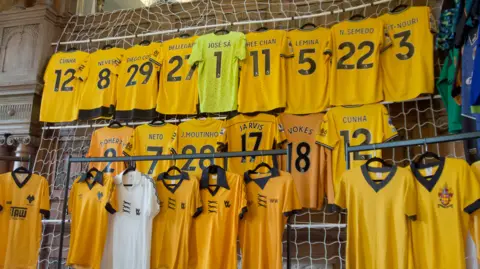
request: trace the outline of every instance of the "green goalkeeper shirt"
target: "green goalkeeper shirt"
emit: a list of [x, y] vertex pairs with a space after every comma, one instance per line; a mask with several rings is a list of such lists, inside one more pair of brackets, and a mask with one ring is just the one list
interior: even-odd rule
[[237, 109], [237, 96], [239, 81], [239, 60], [245, 59], [246, 55], [246, 39], [244, 34], [239, 32], [229, 32], [228, 34], [222, 35], [217, 35], [213, 33], [202, 36], [196, 40], [190, 57], [188, 61], [190, 65], [198, 63], [198, 87], [201, 112], [214, 113], [231, 111]]

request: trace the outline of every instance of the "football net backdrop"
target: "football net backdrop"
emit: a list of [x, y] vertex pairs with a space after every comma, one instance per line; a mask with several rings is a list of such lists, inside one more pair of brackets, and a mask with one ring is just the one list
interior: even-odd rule
[[[360, 0], [356, 1], [333, 1], [315, 0], [293, 1], [244, 1], [240, 0], [194, 1], [158, 3], [146, 8], [123, 10], [113, 12], [71, 17], [56, 45], [56, 50], [64, 50], [73, 46], [81, 50], [92, 52], [108, 44], [119, 47], [128, 48], [144, 39], [155, 41], [164, 41], [183, 33], [201, 35], [221, 28], [246, 32], [253, 31], [262, 26], [279, 29], [292, 29], [297, 28], [308, 22], [324, 27], [328, 27], [347, 19], [354, 14], [361, 14], [367, 17], [377, 17], [387, 12], [399, 4], [430, 6], [434, 15], [438, 18], [442, 4], [440, 0], [405, 1], [401, 2], [389, 0], [373, 1]], [[48, 179], [51, 184], [51, 220], [44, 222], [44, 230], [39, 257], [40, 268], [56, 268], [59, 251], [63, 251], [63, 265], [68, 254], [70, 224], [66, 224], [65, 242], [63, 248], [59, 248], [64, 189], [70, 186], [80, 172], [85, 170], [88, 164], [72, 164], [69, 186], [66, 185], [67, 156], [84, 156], [88, 150], [92, 132], [96, 129], [109, 125], [107, 121], [86, 121], [43, 127], [40, 147], [36, 157], [35, 171]], [[329, 213], [323, 210], [306, 210], [291, 219], [291, 268], [345, 268], [346, 226], [346, 213]], [[437, 136], [447, 134], [448, 124], [445, 110], [438, 96], [420, 98], [402, 103], [386, 104], [394, 124], [397, 128], [401, 139], [411, 139]], [[384, 150], [384, 157], [400, 165], [405, 165], [425, 150], [422, 146]], [[429, 150], [445, 156], [464, 157], [463, 142], [457, 142], [439, 145], [430, 145]], [[286, 260], [286, 236], [284, 236], [284, 263]], [[436, 59], [436, 74], [442, 68]], [[141, 124], [132, 121], [131, 125]], [[467, 258], [475, 260], [474, 256]]]

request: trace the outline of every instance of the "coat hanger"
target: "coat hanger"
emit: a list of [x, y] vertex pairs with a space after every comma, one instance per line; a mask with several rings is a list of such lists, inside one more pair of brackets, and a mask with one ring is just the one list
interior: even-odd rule
[[114, 47], [113, 45], [109, 44], [108, 44], [104, 46], [103, 45], [102, 50], [110, 49]]
[[120, 122], [116, 120], [113, 120], [109, 123], [108, 128], [119, 128], [123, 127], [123, 126]]
[[299, 28], [303, 30], [306, 29], [308, 27], [316, 28], [317, 26], [313, 23], [309, 23], [311, 22], [307, 23], [306, 23]]
[[191, 35], [187, 33], [183, 33], [178, 36], [181, 38], [187, 38], [191, 37]]
[[259, 32], [263, 32], [268, 30], [270, 29], [264, 26], [263, 26], [258, 28], [254, 31]]
[[366, 17], [361, 14], [356, 14], [352, 16], [348, 19], [352, 21], [366, 19], [364, 18]]
[[171, 173], [169, 172], [175, 171], [179, 173], [180, 174], [183, 172], [176, 166], [174, 165], [170, 167], [167, 171], [167, 175]]
[[231, 32], [226, 28], [221, 28], [223, 29], [216, 30], [214, 33], [215, 35], [228, 34]]
[[133, 172], [137, 170], [136, 169], [135, 164], [134, 166], [131, 160], [129, 163], [129, 165], [126, 170], [123, 171], [122, 175], [125, 175], [129, 173], [129, 172]]
[[251, 174], [256, 173], [261, 173], [257, 171], [261, 168], [266, 168], [268, 169], [266, 173], [269, 173], [273, 168], [267, 163], [263, 160], [264, 155], [263, 154], [263, 150], [261, 155], [262, 157], [262, 162], [259, 164], [252, 170], [247, 173]]
[[397, 12], [405, 10], [405, 9], [409, 6], [405, 4], [401, 4], [399, 5], [398, 5], [391, 10], [391, 12]]
[[77, 48], [75, 47], [71, 47], [66, 50], [68, 52], [77, 51]]
[[[378, 157], [373, 157], [369, 159], [365, 164], [368, 170], [370, 171], [370, 168], [374, 168], [369, 166], [371, 165], [369, 164], [376, 162], [378, 162], [382, 164], [382, 168], [375, 168], [375, 172], [380, 172], [385, 171], [383, 172], [389, 171], [392, 167], [392, 165], [388, 163], [383, 159]], [[382, 169], [383, 168], [385, 169]]]
[[165, 124], [165, 121], [161, 119], [158, 117], [154, 118], [152, 121], [151, 120], [149, 124], [151, 125], [160, 126]]
[[141, 45], [150, 45], [151, 43], [151, 41], [146, 39], [142, 41], [138, 44]]
[[414, 163], [418, 164], [422, 162], [424, 159], [429, 158], [433, 158], [439, 161], [440, 161], [440, 157], [435, 153], [430, 151], [428, 151], [428, 146], [425, 138], [424, 142], [425, 152], [419, 156], [419, 157]]
[[95, 167], [90, 168], [88, 171], [87, 169], [86, 175], [87, 173], [87, 177], [92, 178], [96, 179], [95, 178], [95, 176], [91, 173], [94, 172], [99, 173], [100, 171]]

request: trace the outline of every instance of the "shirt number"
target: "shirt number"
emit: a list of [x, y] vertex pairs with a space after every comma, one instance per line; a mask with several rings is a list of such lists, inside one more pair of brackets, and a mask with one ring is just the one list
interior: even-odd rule
[[[254, 146], [253, 151], [257, 151], [259, 148], [261, 143], [262, 135], [263, 135], [262, 132], [251, 132], [253, 133], [249, 133], [248, 136], [250, 138], [255, 138], [255, 142]], [[247, 151], [247, 134], [243, 134], [241, 137], [242, 141], [242, 151]], [[247, 162], [246, 160], [246, 156], [243, 156], [241, 162], [243, 163]], [[252, 156], [250, 160], [250, 162], [254, 162], [255, 160], [255, 156]]]
[[[162, 155], [163, 149], [163, 147], [148, 146], [147, 148], [147, 152], [152, 152], [156, 153], [153, 155], [158, 156]], [[152, 163], [148, 172], [149, 175], [153, 175], [153, 173], [155, 169], [158, 162], [158, 160], [153, 160]]]
[[295, 167], [299, 173], [304, 173], [308, 171], [310, 166], [310, 162], [309, 155], [311, 151], [310, 145], [306, 142], [302, 142], [297, 145], [296, 154], [297, 152], [297, 158], [295, 161]]
[[411, 35], [411, 30], [406, 30], [408, 31], [405, 31], [394, 34], [394, 38], [397, 39], [397, 38], [401, 38], [400, 43], [399, 42], [400, 47], [403, 47], [407, 48], [407, 52], [405, 54], [397, 53], [396, 56], [399, 60], [407, 60], [411, 58], [414, 55], [415, 49], [414, 45], [412, 43], [408, 42], [408, 40]]
[[[186, 171], [195, 171], [197, 167], [191, 165], [194, 160], [193, 159], [189, 159], [181, 169], [181, 170]], [[203, 145], [200, 150], [200, 154], [214, 153], [215, 152], [215, 148], [211, 145]], [[192, 145], [186, 145], [182, 150], [182, 154], [196, 154], [196, 148]], [[211, 165], [215, 162], [213, 158], [209, 158], [205, 159], [200, 159], [199, 162], [200, 169], [203, 170], [209, 166], [205, 165], [205, 161], [209, 160]]]
[[298, 72], [299, 74], [304, 75], [309, 75], [314, 73], [316, 69], [316, 62], [311, 58], [306, 55], [308, 54], [315, 53], [315, 49], [314, 48], [310, 48], [308, 49], [304, 49], [300, 50], [299, 56], [299, 60], [298, 64], [303, 64], [305, 63], [309, 65], [310, 66], [306, 69], [299, 69]]
[[[364, 140], [357, 145], [367, 145], [371, 143], [372, 137], [372, 136], [369, 130], [364, 128], [360, 128], [356, 130], [352, 133], [352, 138], [355, 139], [361, 136], [364, 136]], [[363, 155], [358, 152], [355, 152], [354, 155], [353, 159], [356, 161], [369, 160], [372, 156], [369, 154], [365, 154]], [[350, 131], [348, 130], [344, 130], [340, 131], [340, 136], [343, 136], [345, 142], [349, 143], [350, 145]]]
[[[172, 70], [168, 73], [167, 77], [167, 81], [181, 81], [183, 77], [179, 76], [175, 76], [175, 73], [179, 71], [183, 65], [184, 61], [182, 57], [177, 55], [170, 58], [169, 63], [170, 64], [176, 63], [176, 64]], [[192, 77], [196, 67], [195, 63], [190, 69], [185, 79], [186, 80], [191, 80]], [[189, 60], [190, 55], [185, 55], [185, 60]]]
[[358, 69], [369, 69], [373, 67], [373, 63], [365, 63], [366, 60], [373, 54], [374, 50], [374, 43], [370, 41], [362, 41], [358, 46], [358, 50], [363, 50], [361, 49], [367, 48], [366, 53], [361, 56], [358, 60], [356, 64], [346, 64], [345, 62], [351, 58], [355, 53], [356, 49], [354, 44], [350, 42], [345, 42], [340, 44], [338, 48], [340, 50], [347, 50], [347, 53], [343, 56], [339, 58], [337, 65], [337, 69], [343, 69], [347, 70]]
[[222, 52], [220, 51], [216, 51], [218, 52], [214, 52], [214, 56], [216, 57], [216, 78], [220, 78], [221, 77], [222, 61]]
[[140, 66], [140, 67], [136, 64], [131, 65], [127, 70], [127, 73], [132, 73], [126, 85], [127, 86], [133, 86], [137, 84], [137, 80], [136, 82], [135, 77], [139, 71], [141, 75], [145, 76], [144, 81], [143, 79], [142, 84], [147, 84], [152, 74], [153, 68], [153, 64], [150, 62], [145, 62], [145, 63]]
[[[258, 51], [251, 51], [249, 55], [253, 57], [254, 70], [253, 68], [253, 75], [254, 77], [258, 77], [259, 75], [259, 60]], [[265, 70], [264, 68], [265, 75], [270, 75], [270, 49], [265, 49], [261, 51], [265, 58], [264, 63], [265, 61]]]
[[60, 90], [61, 91], [67, 91], [65, 92], [73, 91], [73, 86], [69, 86], [69, 84], [73, 81], [76, 70], [70, 68], [65, 71], [63, 75], [67, 77], [68, 77], [63, 83], [60, 88], [60, 84], [62, 75], [62, 70], [55, 70], [56, 78], [54, 91], [57, 92]]

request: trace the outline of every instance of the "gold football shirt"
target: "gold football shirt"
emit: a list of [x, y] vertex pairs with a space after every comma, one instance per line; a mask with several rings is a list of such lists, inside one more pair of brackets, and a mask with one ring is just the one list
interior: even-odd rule
[[51, 57], [44, 74], [44, 85], [40, 113], [40, 121], [47, 122], [69, 122], [78, 119], [78, 104], [83, 84], [80, 80], [76, 78], [77, 73], [85, 68], [84, 63], [90, 54], [82, 51], [73, 51], [71, 52], [58, 52]]
[[[340, 207], [348, 210], [346, 269], [362, 269], [366, 268], [387, 269], [414, 269], [410, 259], [412, 252], [410, 225], [414, 225], [408, 219], [415, 220], [417, 212], [417, 192], [414, 178], [408, 169], [394, 166], [388, 170], [380, 170], [364, 165], [346, 171], [341, 177], [338, 191], [335, 198], [335, 203]], [[433, 256], [424, 258], [431, 260]]]
[[466, 268], [465, 249], [471, 215], [480, 208], [480, 183], [466, 161], [461, 159], [441, 158], [441, 160], [433, 163], [417, 165], [413, 163], [410, 167], [416, 179], [418, 195], [418, 208], [417, 221], [412, 224], [415, 268], [435, 269]]
[[393, 46], [381, 54], [381, 65], [383, 73], [385, 100], [390, 101], [403, 101], [415, 98], [421, 94], [426, 93], [433, 93], [434, 89], [434, 42], [433, 38], [436, 31], [436, 20], [432, 14], [429, 6], [423, 6], [413, 7], [413, 6], [396, 13], [387, 13], [379, 17], [385, 24], [387, 30], [391, 31], [393, 35]]
[[[323, 206], [325, 196], [328, 196], [333, 202], [333, 187], [331, 163], [331, 151], [324, 147], [316, 145], [316, 134], [319, 133], [320, 127], [324, 117], [321, 113], [305, 115], [294, 115], [285, 113], [281, 115], [281, 121], [285, 129], [287, 141], [292, 144], [292, 153], [291, 172], [303, 207], [319, 209]], [[285, 169], [287, 164], [287, 157], [282, 155], [282, 168]], [[288, 147], [285, 143], [283, 147]]]
[[286, 113], [297, 114], [305, 114], [321, 112], [329, 106], [329, 97], [327, 89], [328, 75], [330, 67], [327, 62], [328, 58], [324, 53], [327, 47], [330, 30], [320, 27], [312, 30], [302, 30], [298, 29], [288, 32], [289, 46], [294, 57], [286, 58], [287, 68], [287, 104]]
[[285, 61], [282, 57], [289, 55], [289, 52], [286, 31], [280, 30], [270, 30], [263, 32], [251, 32], [246, 35], [246, 40], [247, 53], [246, 57], [241, 63], [240, 83], [238, 93], [238, 111], [244, 113], [273, 110], [277, 108], [281, 108], [286, 106], [286, 80]]
[[[178, 127], [178, 144], [177, 146], [179, 154], [207, 154], [216, 152], [217, 143], [224, 124], [224, 121], [208, 118], [205, 119], [197, 119], [189, 120], [180, 124]], [[223, 167], [224, 160], [221, 158], [209, 158], [207, 159], [176, 160], [176, 165], [182, 170], [194, 175], [200, 179], [203, 170], [212, 164], [215, 164]]]
[[245, 173], [245, 179], [247, 194], [247, 212], [240, 223], [240, 229], [239, 234], [242, 257], [242, 268], [282, 269], [282, 239], [286, 223], [289, 216], [302, 209], [292, 176], [288, 173], [273, 168], [269, 173], [261, 174], [253, 174]]
[[150, 268], [165, 269], [190, 269], [195, 265], [196, 259], [196, 255], [195, 232], [193, 224], [194, 220], [203, 210], [200, 194], [199, 180], [193, 176], [189, 176], [185, 171], [178, 175], [168, 174], [165, 171], [158, 176], [156, 186], [160, 203], [160, 211], [153, 221], [152, 239], [151, 262]]
[[[273, 115], [261, 113], [255, 116], [238, 115], [233, 118], [228, 120], [218, 139], [221, 148], [227, 148], [229, 152], [246, 151], [269, 150], [276, 148], [282, 145], [286, 140], [284, 129], [279, 119]], [[246, 171], [254, 168], [263, 161], [272, 166], [278, 160], [269, 156], [252, 157], [248, 156], [247, 157], [229, 158], [227, 170], [238, 174], [242, 174]]]
[[359, 21], [344, 21], [337, 24], [332, 27], [330, 36], [325, 53], [330, 56], [331, 67], [329, 81], [329, 86], [330, 104], [334, 106], [345, 105], [354, 105], [375, 103], [384, 100], [382, 78], [380, 72], [380, 53], [388, 48], [391, 45], [390, 36], [385, 34], [384, 21], [372, 18], [367, 18]]
[[117, 79], [120, 65], [125, 50], [120, 48], [111, 48], [105, 50], [101, 49], [96, 51], [90, 55], [84, 64], [85, 68], [81, 71], [79, 71], [77, 77], [81, 80], [85, 82], [85, 86], [82, 88], [79, 105], [79, 119], [84, 120], [100, 118], [110, 118], [114, 113], [116, 101], [115, 93]]
[[213, 171], [209, 171], [210, 168], [203, 171], [200, 182], [200, 193], [204, 210], [195, 221], [196, 233], [196, 246], [198, 254], [197, 269], [237, 269], [237, 241], [239, 221], [247, 211], [247, 205], [245, 185], [242, 176], [228, 172], [218, 166]]
[[[167, 123], [166, 124], [158, 125], [144, 124], [136, 128], [124, 149], [124, 154], [128, 156], [143, 156], [147, 155], [152, 156], [157, 155], [168, 155], [176, 152], [177, 136], [177, 126]], [[152, 177], [155, 177], [163, 171], [166, 171], [174, 162], [173, 160], [163, 161], [137, 161], [137, 170]]]
[[[346, 107], [336, 107], [329, 110], [325, 116], [319, 132], [316, 137], [317, 143], [327, 148], [332, 150], [332, 155], [334, 190], [337, 190], [339, 179], [346, 168], [345, 157], [345, 142], [349, 142], [350, 146], [364, 145], [385, 142], [397, 136], [397, 131], [391, 121], [387, 110], [384, 105], [378, 104]], [[352, 168], [362, 165], [369, 159], [374, 156], [381, 157], [381, 150], [371, 151], [352, 153], [350, 156], [350, 163]]]
[[192, 52], [193, 45], [198, 36], [194, 36], [187, 38], [176, 38], [163, 42], [161, 52], [156, 58], [152, 58], [151, 61], [158, 65], [161, 65], [159, 92], [157, 100], [157, 106], [156, 111], [163, 114], [197, 114], [198, 92], [198, 75], [196, 71], [196, 65], [192, 66], [188, 65], [188, 60]]
[[15, 268], [36, 269], [42, 235], [42, 215], [48, 219], [50, 215], [50, 205], [49, 188], [47, 180], [43, 177], [35, 174], [24, 174], [12, 172], [0, 175], [0, 268], [10, 269]]
[[114, 214], [117, 210], [115, 185], [111, 176], [105, 173], [92, 171], [91, 174], [85, 173], [78, 177], [73, 184], [69, 194], [68, 207], [68, 211], [71, 217], [70, 246], [67, 259], [67, 266], [80, 266], [93, 269], [100, 269], [100, 266], [108, 229], [108, 213]]
[[153, 42], [147, 46], [140, 45], [136, 45], [126, 50], [120, 66], [119, 77], [117, 83], [117, 90], [116, 94], [117, 98], [116, 112], [115, 117], [121, 119], [144, 119], [149, 120], [155, 117], [156, 104], [158, 88], [158, 72], [161, 68], [149, 59], [157, 57], [161, 50], [161, 44]]

